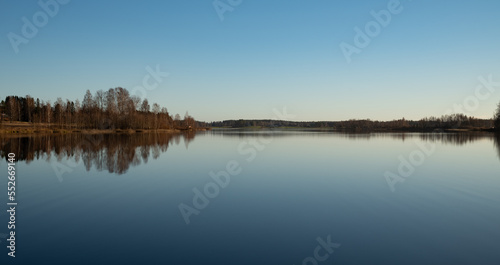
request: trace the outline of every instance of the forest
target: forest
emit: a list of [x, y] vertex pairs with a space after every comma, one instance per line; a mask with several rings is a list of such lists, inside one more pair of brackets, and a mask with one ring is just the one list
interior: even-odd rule
[[[497, 120], [500, 121], [500, 113], [493, 119], [481, 119], [461, 114], [444, 115], [440, 117], [429, 117], [418, 120], [406, 120], [405, 118], [389, 121], [379, 121], [367, 119], [360, 120], [332, 121], [292, 121], [270, 120], [228, 120], [210, 123], [210, 127], [233, 128], [284, 128], [297, 129], [306, 128], [345, 131], [420, 131], [424, 132], [429, 131], [444, 130], [478, 130], [489, 131], [493, 130], [494, 123], [497, 124]], [[500, 122], [499, 124], [495, 128], [500, 128]]]
[[190, 128], [194, 129], [205, 124], [198, 122], [186, 112], [183, 118], [178, 114], [171, 116], [165, 107], [162, 107], [156, 103], [150, 104], [148, 99], [141, 99], [135, 95], [131, 95], [127, 89], [120, 87], [105, 91], [101, 90], [96, 91], [94, 95], [87, 89], [81, 103], [78, 99], [75, 101], [58, 99], [52, 104], [48, 101], [41, 101], [28, 95], [24, 97], [14, 96], [8, 96], [0, 103], [0, 110], [2, 117], [1, 122], [27, 122], [36, 126], [49, 125], [53, 128], [74, 129], [95, 129], [99, 130], [118, 129], [142, 129], [146, 130], [167, 129], [183, 129]]

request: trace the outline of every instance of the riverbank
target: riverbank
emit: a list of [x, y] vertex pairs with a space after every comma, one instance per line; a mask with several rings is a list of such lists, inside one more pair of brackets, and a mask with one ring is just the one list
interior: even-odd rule
[[0, 135], [25, 134], [65, 134], [72, 133], [95, 134], [121, 134], [144, 133], [152, 132], [169, 133], [177, 133], [193, 131], [203, 131], [210, 130], [210, 128], [201, 128], [193, 129], [189, 128], [163, 129], [87, 129], [71, 128], [67, 126], [62, 126], [43, 124], [35, 124], [23, 122], [10, 122], [0, 124]]

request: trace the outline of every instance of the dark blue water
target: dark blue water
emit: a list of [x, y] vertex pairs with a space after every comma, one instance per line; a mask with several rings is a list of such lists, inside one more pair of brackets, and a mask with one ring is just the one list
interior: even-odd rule
[[[2, 264], [295, 264], [500, 264], [500, 167], [498, 139], [490, 135], [414, 134], [349, 134], [314, 132], [214, 132], [199, 133], [194, 137], [171, 137], [165, 143], [163, 134], [145, 139], [135, 136], [108, 136], [94, 146], [80, 144], [78, 139], [54, 145], [55, 139], [44, 139], [42, 144], [50, 146], [38, 149], [34, 139], [3, 139], [3, 152], [15, 151], [24, 160], [17, 163], [16, 258], [7, 257], [6, 238], [0, 238]], [[0, 220], [0, 234], [7, 234], [7, 172], [5, 157], [0, 164], [0, 198], [2, 213]], [[387, 174], [397, 177], [387, 182]]]

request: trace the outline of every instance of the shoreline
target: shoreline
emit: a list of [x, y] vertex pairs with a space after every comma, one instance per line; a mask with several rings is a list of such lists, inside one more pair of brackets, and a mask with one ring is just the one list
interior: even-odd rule
[[490, 132], [495, 133], [494, 128], [477, 127], [467, 128], [410, 128], [406, 127], [398, 128], [375, 128], [371, 129], [365, 128], [336, 128], [314, 127], [262, 127], [258, 126], [252, 127], [213, 127], [191, 128], [159, 129], [88, 129], [68, 128], [69, 126], [38, 124], [20, 122], [8, 123], [3, 122], [0, 126], [0, 136], [5, 135], [49, 134], [68, 134], [72, 133], [93, 134], [122, 134], [145, 133], [157, 132], [158, 133], [168, 133], [175, 134], [185, 132], [191, 132], [213, 130], [246, 130], [250, 131], [267, 130], [304, 131], [344, 132], [345, 133], [435, 133], [437, 132], [450, 133]]
[[11, 135], [43, 134], [70, 134], [74, 133], [91, 134], [122, 134], [145, 133], [157, 132], [160, 133], [169, 133], [174, 134], [186, 132], [190, 132], [203, 131], [209, 130], [212, 128], [206, 128], [186, 129], [182, 128], [170, 129], [84, 129], [68, 128], [64, 128], [64, 126], [54, 125], [39, 124], [17, 123], [2, 123], [0, 126], [0, 136]]

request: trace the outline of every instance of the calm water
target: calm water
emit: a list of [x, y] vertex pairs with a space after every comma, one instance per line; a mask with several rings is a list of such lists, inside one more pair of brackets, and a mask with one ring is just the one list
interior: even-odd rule
[[0, 197], [1, 207], [0, 234], [7, 234], [7, 184], [6, 153], [15, 152], [19, 160], [16, 165], [17, 175], [16, 259], [7, 256], [6, 239], [1, 237], [1, 264], [261, 264], [500, 264], [500, 147], [498, 139], [487, 134], [350, 134], [315, 132], [213, 131], [204, 133], [176, 136], [157, 134], [113, 135], [76, 135], [15, 138], [0, 138], [3, 159], [0, 163]]

